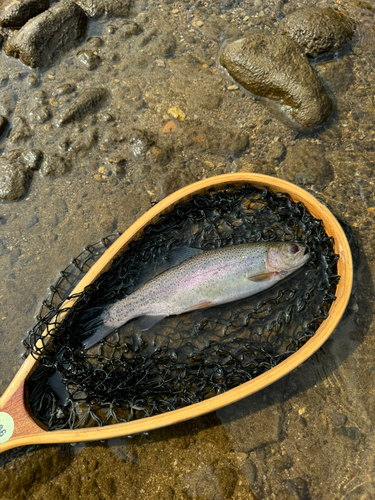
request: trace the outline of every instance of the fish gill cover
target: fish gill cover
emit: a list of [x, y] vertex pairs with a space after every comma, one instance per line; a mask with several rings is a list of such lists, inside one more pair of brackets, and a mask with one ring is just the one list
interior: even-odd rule
[[[36, 418], [47, 425], [50, 430], [110, 424], [170, 411], [198, 402], [229, 390], [267, 371], [295, 352], [310, 339], [328, 314], [339, 279], [336, 263], [338, 258], [333, 249], [333, 239], [326, 234], [322, 221], [314, 219], [302, 203], [293, 203], [287, 194], [270, 192], [246, 184], [240, 188], [229, 186], [220, 192], [212, 191], [177, 206], [155, 224], [147, 227], [143, 235], [115, 260], [110, 270], [103, 274], [81, 294], [70, 312], [60, 321], [55, 320], [63, 302], [77, 283], [115, 237], [102, 240], [102, 244], [89, 247], [69, 265], [52, 289], [52, 295], [43, 305], [36, 325], [25, 340], [26, 352], [39, 355], [40, 367], [29, 380], [29, 403]], [[303, 243], [312, 257], [302, 269], [263, 293], [218, 307], [167, 318], [147, 332], [142, 332], [136, 320], [130, 322], [87, 351], [82, 348], [82, 342], [88, 337], [87, 312], [94, 310], [99, 315], [105, 306], [123, 298], [153, 276], [171, 266], [170, 257], [174, 248], [188, 246], [205, 250], [257, 241], [289, 241]], [[53, 326], [52, 336], [44, 342], [46, 348], [37, 348], [36, 343], [52, 320]]]

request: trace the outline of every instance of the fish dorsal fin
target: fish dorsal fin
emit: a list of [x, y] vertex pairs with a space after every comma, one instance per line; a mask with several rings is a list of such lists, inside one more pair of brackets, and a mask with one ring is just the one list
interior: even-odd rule
[[262, 273], [257, 275], [251, 276], [248, 278], [250, 281], [257, 282], [264, 282], [271, 281], [275, 274], [274, 272], [270, 272], [268, 273]]
[[140, 327], [142, 331], [144, 331], [148, 330], [157, 323], [159, 322], [166, 317], [168, 316], [164, 314], [165, 315], [147, 315], [139, 318], [138, 320], [138, 324]]
[[203, 253], [203, 250], [191, 247], [176, 247], [172, 249], [171, 249], [168, 256], [168, 260], [171, 266], [171, 268], [190, 258], [200, 254]]

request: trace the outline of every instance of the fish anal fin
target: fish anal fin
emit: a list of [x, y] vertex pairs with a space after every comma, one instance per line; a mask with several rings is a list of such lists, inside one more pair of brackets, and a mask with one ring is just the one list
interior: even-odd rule
[[166, 314], [162, 315], [149, 315], [143, 316], [138, 319], [138, 324], [140, 327], [142, 331], [144, 331], [148, 330], [154, 326], [155, 324], [159, 322], [167, 316]]
[[251, 276], [248, 278], [250, 281], [257, 282], [262, 282], [271, 281], [276, 273], [272, 272], [270, 273], [262, 273], [257, 275]]
[[188, 311], [192, 311], [198, 309], [204, 309], [211, 306], [212, 304], [213, 303], [209, 301], [205, 301], [194, 305], [190, 307], [185, 310], [186, 312]]

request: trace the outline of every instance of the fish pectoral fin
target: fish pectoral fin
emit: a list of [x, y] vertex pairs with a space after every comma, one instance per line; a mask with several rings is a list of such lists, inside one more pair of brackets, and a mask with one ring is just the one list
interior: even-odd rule
[[162, 315], [147, 315], [139, 318], [138, 320], [138, 324], [143, 332], [149, 329], [166, 317], [169, 315], [164, 314]]
[[213, 303], [209, 301], [206, 301], [199, 303], [190, 307], [185, 310], [185, 312], [192, 311], [198, 309], [203, 309], [211, 306], [212, 304]]
[[272, 273], [263, 273], [249, 277], [248, 280], [256, 282], [262, 282], [271, 281], [275, 274], [276, 273], [270, 272]]

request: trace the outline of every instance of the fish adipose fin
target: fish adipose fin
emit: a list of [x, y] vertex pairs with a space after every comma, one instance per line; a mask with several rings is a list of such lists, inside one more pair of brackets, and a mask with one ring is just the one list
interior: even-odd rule
[[256, 275], [255, 275], [248, 278], [250, 281], [257, 282], [262, 282], [271, 281], [276, 273], [264, 273]]
[[150, 315], [148, 316], [144, 316], [139, 318], [138, 323], [142, 331], [146, 331], [166, 317], [168, 316], [166, 315]]

